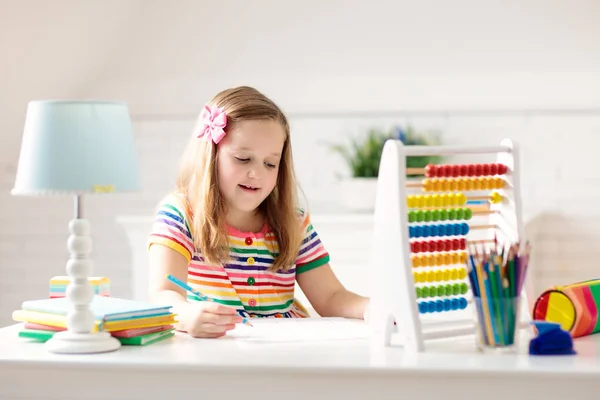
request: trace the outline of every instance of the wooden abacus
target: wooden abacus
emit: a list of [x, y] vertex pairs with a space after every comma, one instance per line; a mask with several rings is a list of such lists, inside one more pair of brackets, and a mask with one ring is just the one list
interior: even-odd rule
[[[475, 334], [475, 315], [470, 306], [472, 297], [467, 277], [468, 245], [481, 246], [506, 243], [519, 243], [524, 236], [522, 219], [517, 145], [506, 139], [498, 146], [404, 146], [400, 140], [388, 140], [384, 146], [379, 169], [374, 220], [372, 267], [370, 271], [371, 299], [369, 320], [373, 334], [381, 346], [390, 347], [397, 337], [408, 351], [425, 351], [425, 340]], [[406, 158], [412, 156], [458, 156], [469, 155], [495, 155], [495, 162], [486, 164], [432, 165], [422, 169], [406, 169]], [[528, 312], [524, 296], [520, 313], [525, 320]], [[407, 174], [425, 176], [421, 181], [408, 181]]]

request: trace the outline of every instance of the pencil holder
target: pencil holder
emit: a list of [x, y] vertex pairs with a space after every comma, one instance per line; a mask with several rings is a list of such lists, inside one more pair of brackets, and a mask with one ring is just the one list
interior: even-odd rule
[[480, 351], [487, 352], [512, 352], [516, 351], [516, 332], [518, 332], [519, 311], [520, 303], [520, 296], [515, 297], [473, 297], [474, 308], [476, 315], [476, 336], [477, 346]]

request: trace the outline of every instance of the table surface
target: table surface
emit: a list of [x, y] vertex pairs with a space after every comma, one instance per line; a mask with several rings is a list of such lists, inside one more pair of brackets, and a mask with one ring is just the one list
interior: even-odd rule
[[[598, 355], [600, 347], [600, 336], [593, 335], [575, 340], [575, 348], [578, 354], [574, 356], [531, 356], [527, 354], [528, 339], [524, 337], [516, 354], [483, 354], [476, 351], [472, 336], [427, 342], [425, 353], [410, 354], [399, 347], [383, 348], [375, 345], [366, 337], [325, 340], [253, 341], [238, 337], [225, 337], [218, 339], [195, 339], [181, 333], [170, 339], [147, 346], [124, 346], [115, 352], [86, 355], [60, 355], [47, 352], [44, 345], [17, 337], [20, 324], [0, 329], [0, 398], [12, 398], [1, 391], [14, 384], [14, 390], [8, 389], [8, 395], [16, 395], [20, 372], [28, 376], [27, 382], [22, 378], [20, 392], [30, 390], [30, 395], [21, 398], [37, 398], [30, 378], [37, 375], [39, 379], [65, 379], [64, 374], [51, 375], [57, 371], [70, 371], [84, 381], [88, 375], [98, 377], [104, 373], [126, 375], [134, 381], [136, 374], [147, 380], [154, 373], [170, 376], [182, 383], [191, 377], [210, 376], [216, 381], [222, 377], [250, 377], [282, 380], [312, 377], [316, 380], [327, 376], [328, 386], [332, 388], [343, 381], [348, 390], [347, 397], [352, 395], [348, 380], [376, 383], [383, 379], [382, 390], [393, 390], [396, 384], [408, 391], [414, 378], [448, 381], [451, 376], [458, 385], [458, 377], [475, 379], [482, 384], [487, 380], [528, 378], [521, 383], [525, 386], [537, 379], [540, 390], [551, 390], [552, 385], [582, 379], [588, 380], [579, 384], [600, 385], [600, 365]], [[363, 322], [354, 321], [360, 330]], [[70, 381], [75, 388], [80, 382]], [[420, 389], [425, 381], [421, 380]]]

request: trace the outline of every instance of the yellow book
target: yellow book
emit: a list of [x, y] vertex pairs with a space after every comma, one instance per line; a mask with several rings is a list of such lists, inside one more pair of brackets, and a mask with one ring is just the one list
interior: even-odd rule
[[[114, 331], [139, 328], [159, 326], [172, 324], [176, 322], [175, 314], [162, 315], [140, 318], [126, 319], [106, 322], [99, 320], [95, 321], [93, 332], [96, 332], [101, 330], [109, 332]], [[20, 322], [28, 322], [51, 326], [55, 327], [66, 328], [67, 317], [64, 315], [24, 310], [15, 310], [12, 315], [13, 320]]]

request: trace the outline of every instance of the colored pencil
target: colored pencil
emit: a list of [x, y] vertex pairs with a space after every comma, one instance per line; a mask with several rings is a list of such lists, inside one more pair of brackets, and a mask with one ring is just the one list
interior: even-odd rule
[[[177, 278], [169, 274], [165, 274], [166, 278], [181, 288], [190, 292], [198, 297], [202, 301], [212, 302], [216, 302], [215, 300], [204, 295], [190, 286], [186, 283]], [[250, 322], [248, 318], [243, 318], [242, 323], [249, 326], [253, 326]]]
[[474, 246], [469, 246], [468, 266], [468, 276], [472, 294], [476, 299], [476, 309], [478, 317], [478, 331], [482, 339], [488, 346], [497, 347], [514, 344], [515, 329], [517, 325], [515, 319], [518, 314], [516, 308], [523, 289], [529, 262], [531, 247], [528, 242], [524, 245], [514, 244], [499, 246], [495, 237], [494, 244], [486, 248]]

